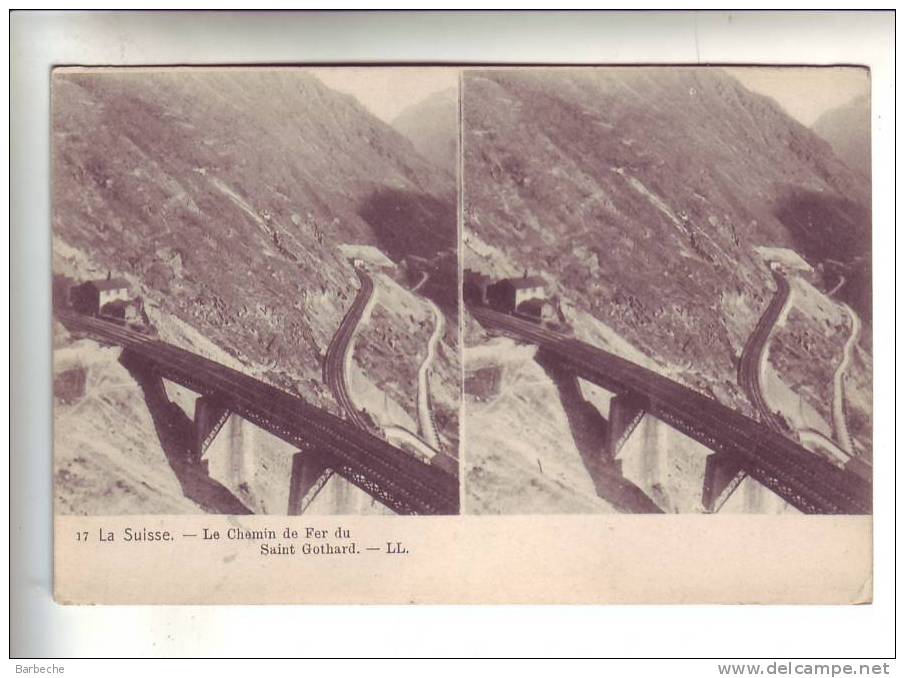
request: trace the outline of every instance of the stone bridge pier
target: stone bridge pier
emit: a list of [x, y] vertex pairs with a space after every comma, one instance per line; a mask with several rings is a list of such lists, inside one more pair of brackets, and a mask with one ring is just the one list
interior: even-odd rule
[[154, 366], [131, 352], [124, 351], [119, 360], [136, 381], [142, 392], [163, 452], [186, 497], [196, 502], [210, 512], [241, 515], [252, 513], [251, 509], [227, 487], [210, 475], [207, 460], [201, 459], [205, 451], [216, 437], [217, 432], [223, 425], [229, 414], [224, 408], [202, 396], [197, 398], [194, 418], [190, 419], [178, 404], [171, 401], [162, 375]]
[[301, 515], [314, 499], [332, 475], [332, 471], [329, 467], [327, 456], [314, 449], [306, 449], [293, 455], [287, 511], [288, 515]]
[[[195, 449], [199, 455], [205, 455], [202, 463], [209, 467], [211, 475], [229, 487], [247, 502], [269, 513], [285, 511], [289, 515], [301, 515], [309, 506], [333, 474], [329, 456], [312, 445], [293, 452], [291, 447], [260, 430], [252, 423], [226, 410], [215, 401], [202, 397], [195, 403]], [[273, 459], [275, 445], [279, 455], [291, 454], [291, 469], [288, 476], [274, 477], [275, 469], [267, 470], [267, 459]]]
[[195, 400], [194, 415], [194, 428], [189, 460], [193, 463], [202, 463], [202, 458], [230, 416], [229, 410], [214, 399], [206, 396], [200, 396]]
[[702, 505], [704, 510], [709, 513], [718, 512], [746, 477], [741, 461], [735, 456], [729, 453], [721, 452], [715, 452], [707, 457], [702, 490]]
[[645, 398], [629, 392], [616, 394], [610, 401], [607, 431], [603, 447], [604, 461], [612, 461], [617, 459], [621, 450], [636, 429], [648, 410], [648, 404]]
[[[142, 389], [163, 449], [187, 496], [211, 510], [221, 513], [246, 514], [255, 512], [260, 498], [256, 499], [259, 476], [257, 447], [262, 443], [255, 425], [233, 412], [217, 397], [202, 394], [195, 397], [192, 417], [178, 404], [170, 400], [164, 378], [155, 366], [132, 352], [124, 351], [120, 360]], [[332, 475], [327, 455], [310, 446], [292, 455], [291, 472], [288, 478], [271, 479], [268, 485], [272, 488], [282, 483], [288, 484], [288, 505], [284, 504], [289, 515], [300, 515], [308, 507]]]

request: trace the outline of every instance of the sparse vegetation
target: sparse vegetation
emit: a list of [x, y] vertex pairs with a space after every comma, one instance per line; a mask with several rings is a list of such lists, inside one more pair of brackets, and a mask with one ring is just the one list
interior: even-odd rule
[[[53, 79], [54, 295], [64, 294], [71, 280], [102, 277], [109, 271], [128, 280], [159, 328], [162, 339], [242, 370], [336, 413], [338, 409], [322, 379], [323, 353], [358, 288], [353, 269], [338, 247], [343, 243], [380, 245], [400, 261], [417, 254], [428, 269], [447, 258], [456, 241], [455, 179], [418, 154], [409, 142], [350, 97], [326, 88], [315, 76], [290, 69], [194, 70], [170, 71], [55, 71]], [[114, 391], [119, 414], [89, 396], [83, 424], [57, 429], [58, 499], [63, 512], [180, 513], [200, 510], [184, 496], [163, 456], [135, 386]], [[265, 461], [267, 469], [252, 485], [259, 510], [284, 512], [289, 455], [284, 445]], [[336, 510], [356, 511], [361, 494], [345, 484], [335, 491]], [[76, 377], [59, 376], [60, 407], [78, 392]], [[418, 326], [401, 314], [394, 332], [406, 338], [417, 334]], [[55, 328], [55, 348], [68, 348], [71, 339]], [[451, 371], [447, 379], [458, 379], [458, 369], [447, 361], [436, 368]], [[387, 388], [401, 389], [390, 381], [399, 374], [383, 368]], [[367, 209], [378, 199], [380, 219]], [[89, 462], [79, 465], [70, 460], [75, 453]], [[121, 489], [110, 479], [119, 476], [127, 486]], [[182, 408], [191, 413], [191, 399]]]
[[[769, 271], [753, 249], [759, 245], [795, 247], [803, 242], [823, 242], [823, 248], [806, 247], [801, 253], [816, 265], [822, 256], [848, 260], [857, 252], [839, 252], [852, 242], [869, 245], [869, 185], [834, 156], [828, 145], [781, 110], [773, 101], [752, 93], [719, 68], [587, 69], [544, 71], [513, 70], [469, 71], [464, 80], [465, 237], [475, 244], [466, 248], [464, 266], [496, 275], [518, 275], [525, 269], [548, 274], [562, 299], [606, 323], [644, 353], [678, 371], [688, 383], [734, 407], [745, 401], [736, 381], [736, 356], [773, 292]], [[821, 196], [798, 207], [795, 196]], [[834, 238], [839, 229], [849, 229], [848, 239]]]

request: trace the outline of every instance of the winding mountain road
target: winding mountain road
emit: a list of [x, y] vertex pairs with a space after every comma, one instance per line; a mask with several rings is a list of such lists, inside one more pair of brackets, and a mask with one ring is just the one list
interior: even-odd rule
[[[763, 390], [762, 379], [766, 365], [770, 337], [774, 327], [792, 301], [789, 283], [780, 273], [774, 270], [773, 275], [777, 285], [777, 290], [769, 305], [760, 318], [744, 349], [739, 363], [738, 380], [759, 412], [762, 418], [773, 430], [783, 433], [786, 429], [781, 418], [770, 408]], [[854, 349], [860, 337], [861, 325], [860, 319], [848, 305], [842, 304], [851, 319], [851, 332], [846, 342], [842, 359], [834, 372], [833, 423], [835, 442], [850, 456], [854, 454], [853, 443], [847, 424], [844, 406], [844, 376], [851, 362]]]
[[812, 445], [816, 444], [828, 452], [843, 466], [851, 460], [852, 456], [844, 450], [831, 438], [822, 432], [812, 428], [804, 428], [798, 430], [798, 435], [803, 445], [811, 444]]
[[777, 413], [770, 408], [763, 390], [762, 378], [765, 372], [769, 340], [774, 327], [784, 312], [791, 299], [789, 282], [775, 270], [771, 272], [777, 285], [777, 290], [767, 308], [761, 316], [749, 337], [743, 350], [738, 367], [738, 381], [759, 413], [762, 420], [772, 429], [783, 434], [788, 431], [784, 421]]
[[355, 405], [348, 387], [351, 362], [351, 351], [360, 322], [368, 305], [371, 301], [374, 291], [373, 280], [361, 269], [355, 268], [360, 284], [360, 288], [354, 300], [333, 336], [326, 352], [323, 365], [323, 379], [350, 421], [363, 430], [369, 430], [370, 425]]
[[835, 438], [839, 445], [850, 455], [854, 454], [853, 442], [847, 424], [844, 405], [844, 378], [852, 359], [852, 354], [861, 334], [861, 321], [855, 312], [847, 304], [842, 304], [851, 319], [851, 333], [845, 345], [843, 357], [834, 374], [833, 418]]
[[863, 514], [872, 512], [872, 488], [869, 480], [839, 468], [768, 427], [684, 385], [609, 352], [528, 321], [472, 304], [469, 309], [473, 317], [487, 329], [544, 347], [561, 361], [563, 367], [613, 393], [633, 393], [644, 398], [648, 413], [715, 451], [729, 455], [754, 479], [803, 512], [822, 514]]
[[431, 366], [435, 358], [438, 344], [445, 330], [445, 317], [438, 307], [431, 300], [426, 300], [433, 312], [435, 323], [433, 332], [428, 342], [427, 353], [419, 368], [418, 375], [418, 390], [417, 397], [420, 431], [425, 442], [434, 449], [439, 450], [441, 445], [430, 402], [430, 394], [429, 375]]
[[421, 278], [416, 285], [411, 288], [411, 292], [417, 292], [424, 284], [428, 280], [429, 276], [428, 272], [424, 271]]

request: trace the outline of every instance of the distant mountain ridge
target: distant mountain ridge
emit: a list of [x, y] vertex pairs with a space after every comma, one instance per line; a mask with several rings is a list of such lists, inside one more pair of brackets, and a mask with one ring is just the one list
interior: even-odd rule
[[392, 126], [409, 139], [420, 153], [450, 174], [455, 175], [457, 163], [457, 143], [458, 91], [456, 87], [435, 93], [403, 110], [392, 122]]
[[830, 143], [838, 156], [852, 168], [868, 178], [871, 174], [871, 143], [870, 100], [868, 95], [863, 95], [825, 113], [814, 123], [813, 130]]

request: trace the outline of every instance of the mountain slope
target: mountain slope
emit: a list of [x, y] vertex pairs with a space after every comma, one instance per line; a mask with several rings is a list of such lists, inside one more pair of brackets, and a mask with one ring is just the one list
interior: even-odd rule
[[830, 286], [836, 282], [841, 268], [848, 281], [838, 293], [869, 317], [869, 185], [840, 161], [824, 141], [785, 114], [772, 100], [752, 93], [722, 70], [701, 68], [616, 68], [612, 69], [503, 70], [467, 71], [463, 83], [466, 266], [511, 276], [528, 269], [546, 276], [558, 296], [614, 328], [647, 354], [685, 372], [684, 378], [702, 390], [743, 402], [735, 383], [737, 358], [744, 340], [774, 292], [769, 271], [754, 251], [755, 245], [790, 246], [815, 265], [825, 264]]
[[392, 126], [409, 139], [421, 154], [452, 175], [456, 173], [457, 151], [458, 92], [454, 87], [433, 94], [423, 100], [404, 109], [392, 122]]
[[[416, 152], [410, 142], [349, 97], [325, 87], [319, 79], [296, 69], [58, 69], [53, 74], [54, 302], [60, 305], [71, 282], [113, 274], [127, 279], [162, 339], [260, 378], [338, 414], [338, 407], [322, 379], [323, 354], [360, 285], [350, 259], [375, 247], [382, 251], [377, 264], [406, 285], [423, 271], [446, 270], [456, 243], [455, 181]], [[57, 510], [76, 513], [178, 513], [199, 510], [233, 513], [238, 502], [260, 514], [287, 512], [292, 447], [247, 425], [222, 432], [209, 450], [207, 478], [200, 466], [187, 476], [150, 413], [146, 395], [112, 356], [103, 369], [85, 368], [85, 351], [61, 333], [58, 350], [78, 354], [54, 373], [58, 423], [55, 447]], [[387, 509], [343, 479], [334, 475], [308, 510], [314, 513], [383, 513]], [[402, 342], [389, 348], [367, 377], [403, 390], [401, 365], [415, 361]], [[395, 331], [408, 338], [419, 330], [414, 317], [397, 315]], [[193, 417], [194, 393], [175, 401], [189, 420]], [[445, 365], [444, 380], [458, 379], [455, 364]], [[392, 407], [395, 391], [383, 395]]]
[[[89, 255], [96, 266], [128, 277], [148, 303], [182, 319], [242, 361], [262, 367], [270, 380], [315, 401], [329, 397], [320, 385], [320, 357], [357, 287], [352, 268], [336, 248], [341, 243], [373, 243], [399, 261], [412, 253], [427, 258], [456, 245], [454, 182], [415, 152], [408, 141], [361, 106], [353, 97], [332, 91], [313, 76], [291, 69], [174, 69], [115, 71], [56, 70], [53, 77], [54, 231], [60, 242]], [[385, 211], [405, 218], [382, 218]]]
[[871, 156], [870, 101], [868, 96], [864, 95], [825, 113], [814, 123], [813, 130], [830, 143], [838, 156], [853, 169], [869, 179], [871, 172]]

